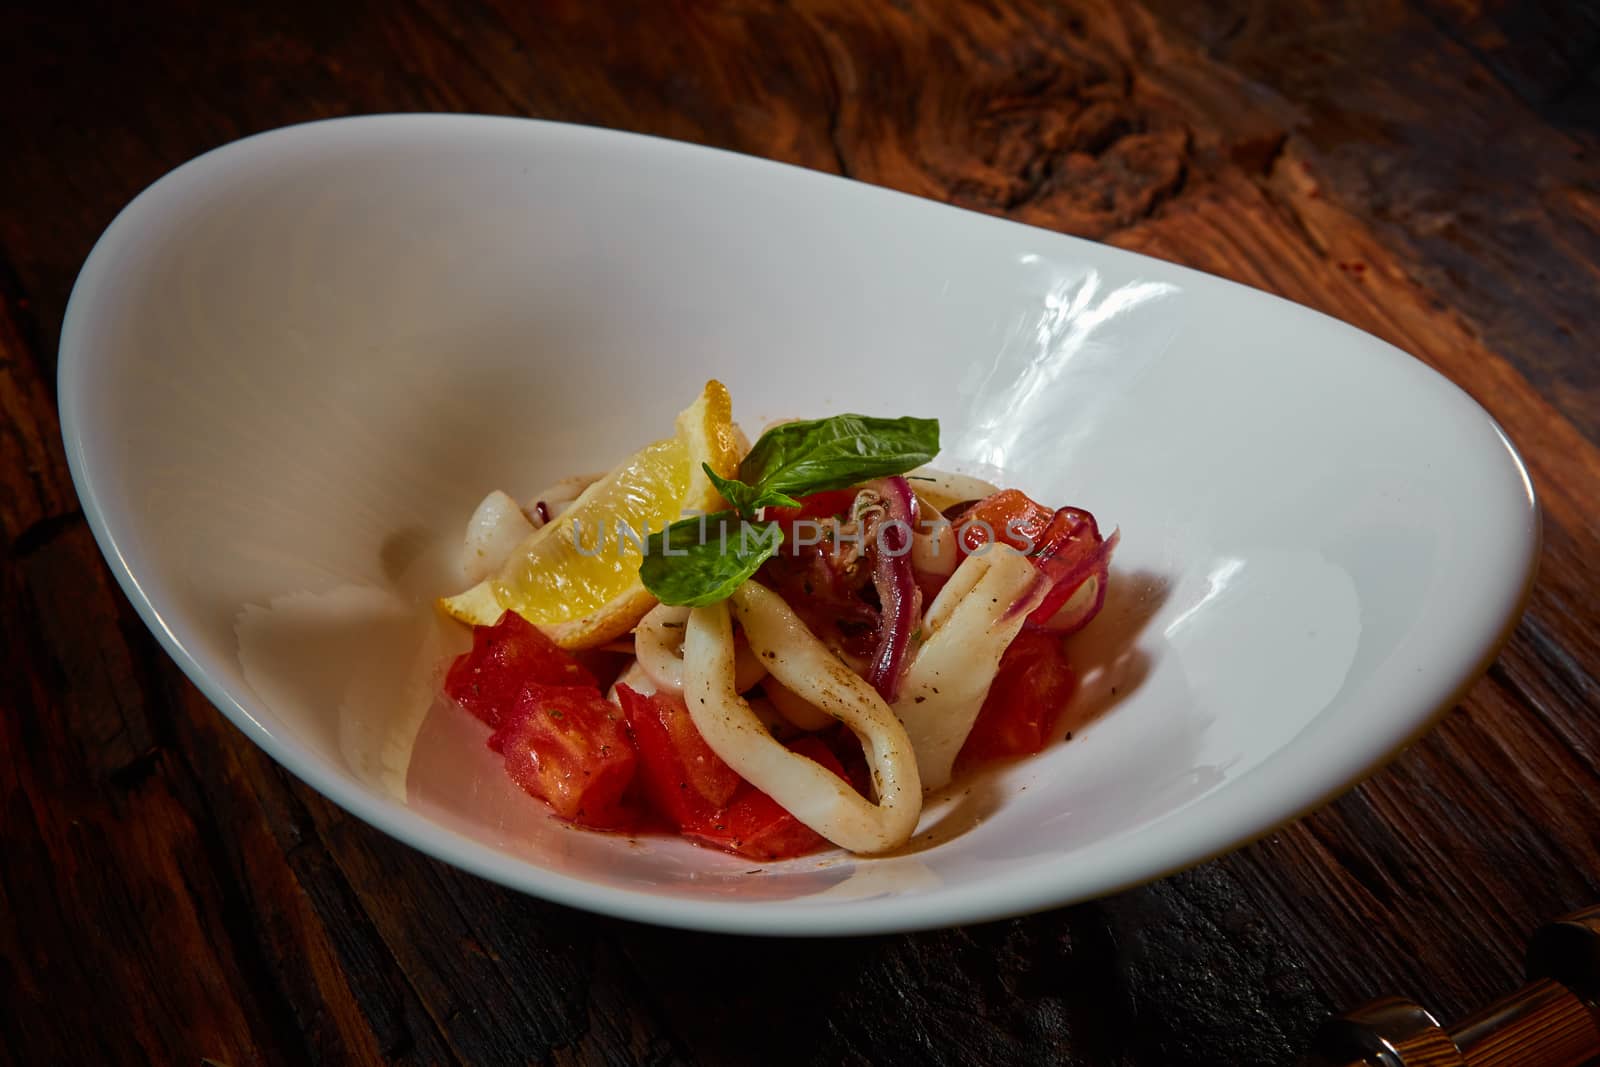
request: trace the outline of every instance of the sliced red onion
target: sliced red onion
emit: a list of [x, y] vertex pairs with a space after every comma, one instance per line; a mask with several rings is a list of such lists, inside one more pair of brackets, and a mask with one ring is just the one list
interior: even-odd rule
[[1094, 560], [1103, 542], [1093, 514], [1067, 506], [1056, 511], [1040, 536], [1038, 546], [1032, 557], [1036, 565], [1056, 584], [1033, 617], [1035, 621], [1043, 622], [1059, 609], [1093, 570]]
[[907, 479], [896, 476], [880, 480], [872, 485], [885, 506], [885, 518], [878, 528], [874, 550], [875, 564], [873, 577], [881, 607], [879, 639], [865, 678], [889, 704], [894, 702], [907, 666], [911, 637], [921, 615], [921, 596], [912, 567], [910, 549], [917, 516], [916, 499]]
[[1044, 570], [1036, 567], [1034, 579], [1001, 616], [1000, 621], [1003, 625], [1013, 620], [1020, 614], [1026, 614], [1030, 620], [1042, 604], [1044, 599], [1049, 596], [1053, 585], [1052, 580]]
[[1044, 623], [1029, 622], [1027, 628], [1065, 636], [1081, 629], [1098, 614], [1104, 602], [1106, 581], [1098, 571], [1080, 585], [1074, 596]]
[[1109, 576], [1109, 562], [1120, 537], [1120, 531], [1114, 531], [1111, 535], [1098, 543], [1076, 563], [1061, 573], [1048, 597], [1030, 617], [1028, 628], [1044, 630], [1064, 636], [1081, 629], [1098, 614], [1103, 605]]

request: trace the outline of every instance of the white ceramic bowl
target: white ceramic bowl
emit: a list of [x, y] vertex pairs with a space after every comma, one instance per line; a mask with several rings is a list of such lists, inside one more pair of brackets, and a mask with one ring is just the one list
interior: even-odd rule
[[[1514, 621], [1533, 569], [1539, 523], [1526, 471], [1498, 427], [1458, 389], [1404, 353], [1348, 326], [1270, 296], [1152, 259], [770, 162], [603, 130], [494, 118], [393, 115], [310, 124], [246, 139], [180, 167], [137, 198], [102, 236], [77, 281], [63, 330], [59, 390], [70, 464], [96, 537], [133, 603], [185, 672], [240, 729], [313, 787], [381, 829], [441, 859], [541, 897], [638, 920], [709, 929], [780, 934], [863, 933], [968, 922], [1073, 902], [1176, 870], [1235, 846], [1333, 797], [1416, 737], [1483, 667]], [[1072, 645], [1086, 681], [1071, 710], [1079, 735], [933, 806], [911, 852], [873, 861], [835, 854], [764, 866], [664, 839], [632, 840], [565, 829], [508, 783], [468, 717], [435, 702], [438, 663], [466, 639], [428, 609], [431, 597], [462, 585], [452, 559], [471, 506], [489, 487], [527, 493], [565, 473], [602, 468], [658, 435], [713, 375], [729, 384], [742, 422], [853, 411], [940, 417], [947, 466], [996, 477], [1045, 501], [1083, 506], [1123, 532], [1106, 613]]]

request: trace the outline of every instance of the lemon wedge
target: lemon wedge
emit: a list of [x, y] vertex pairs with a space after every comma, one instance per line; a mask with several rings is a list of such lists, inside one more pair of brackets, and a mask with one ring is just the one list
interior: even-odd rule
[[733, 477], [748, 444], [732, 421], [731, 399], [724, 385], [710, 380], [697, 401], [677, 417], [674, 436], [646, 446], [589, 487], [553, 521], [532, 532], [513, 552], [498, 573], [460, 594], [438, 601], [442, 611], [470, 625], [492, 625], [506, 609], [514, 610], [566, 649], [595, 647], [629, 632], [656, 603], [638, 579], [644, 537], [691, 511], [714, 511], [726, 506], [702, 468], [704, 463], [723, 477]]

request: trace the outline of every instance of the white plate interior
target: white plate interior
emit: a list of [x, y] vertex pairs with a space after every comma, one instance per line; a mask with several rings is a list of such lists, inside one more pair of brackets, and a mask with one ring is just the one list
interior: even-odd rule
[[[1494, 649], [1526, 589], [1538, 531], [1530, 485], [1510, 444], [1472, 400], [1417, 362], [1368, 335], [1289, 303], [1158, 261], [776, 164], [632, 136], [517, 120], [406, 115], [313, 124], [238, 142], [165, 177], [118, 218], [83, 269], [62, 335], [61, 396], [70, 461], [96, 534], [134, 602], [190, 676], [256, 742], [335, 800], [404, 840], [502, 882], [569, 903], [656, 922], [772, 933], [860, 932], [968, 921], [1080, 899], [1181, 867], [1249, 838], [1335, 794], [1421, 730]], [[1086, 507], [1122, 533], [1107, 612], [1072, 645], [1085, 682], [1070, 715], [1094, 721], [1042, 756], [980, 779], [933, 809], [908, 853], [874, 861], [834, 855], [765, 866], [657, 838], [637, 841], [564, 829], [505, 781], [474, 722], [434, 703], [437, 665], [466, 638], [431, 614], [430, 598], [462, 586], [453, 558], [466, 515], [489, 487], [524, 495], [566, 473], [603, 468], [659, 435], [709, 376], [726, 381], [747, 430], [775, 417], [855, 411], [940, 417], [947, 465], [1022, 488], [1042, 501]]]

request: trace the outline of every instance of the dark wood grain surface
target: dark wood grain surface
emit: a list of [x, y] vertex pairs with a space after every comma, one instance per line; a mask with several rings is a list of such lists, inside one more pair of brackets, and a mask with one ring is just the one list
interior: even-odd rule
[[[1593, 6], [1498, 0], [1073, 0], [793, 0], [620, 4], [445, 0], [241, 5], [165, 0], [147, 5], [62, 3], [6, 9], [0, 42], [0, 773], [0, 1064], [575, 1063], [1053, 1063], [1137, 1067], [1291, 1063], [1328, 1011], [1399, 992], [1455, 1017], [1516, 985], [1524, 937], [1544, 919], [1600, 899], [1600, 15]], [[55, 352], [70, 284], [98, 233], [139, 189], [193, 155], [254, 131], [320, 117], [401, 109], [521, 114], [637, 130], [773, 157], [1166, 257], [1291, 297], [1394, 341], [1460, 384], [1500, 420], [1527, 457], [1546, 513], [1541, 572], [1527, 615], [1487, 674], [1426, 738], [1370, 781], [1317, 814], [1204, 867], [1097, 902], [1008, 922], [908, 936], [805, 942], [749, 940], [644, 928], [527, 899], [423, 857], [337, 810], [254, 749], [188, 684], [131, 612], [97, 553], [67, 478], [53, 404]]]

